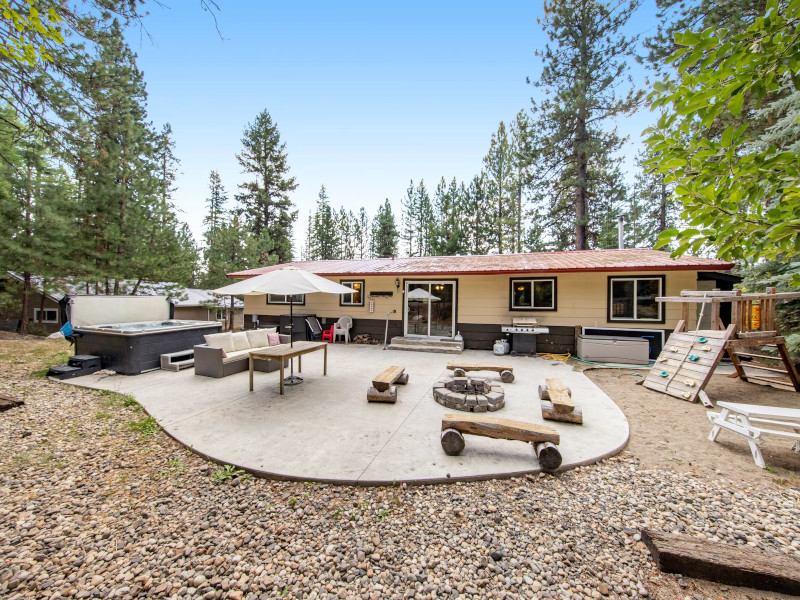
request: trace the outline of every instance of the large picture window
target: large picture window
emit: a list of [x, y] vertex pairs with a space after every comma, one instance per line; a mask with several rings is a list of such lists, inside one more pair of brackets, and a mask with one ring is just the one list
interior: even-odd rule
[[364, 280], [340, 280], [341, 285], [353, 289], [353, 293], [349, 295], [347, 294], [340, 295], [340, 306], [364, 306]]
[[664, 281], [664, 276], [655, 277], [609, 277], [609, 321], [634, 321], [663, 322], [663, 304], [656, 301], [656, 298], [663, 295]]
[[267, 304], [290, 304], [290, 297], [291, 299], [291, 303], [301, 305], [305, 305], [305, 296], [302, 294], [291, 295], [271, 294], [267, 294]]
[[527, 279], [510, 279], [510, 310], [556, 310], [556, 278], [529, 278]]

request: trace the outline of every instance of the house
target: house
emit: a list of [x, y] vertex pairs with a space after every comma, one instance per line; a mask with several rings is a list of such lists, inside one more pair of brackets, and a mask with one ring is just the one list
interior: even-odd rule
[[[30, 332], [47, 334], [58, 330], [64, 325], [63, 316], [59, 302], [65, 295], [80, 295], [95, 292], [94, 288], [77, 279], [67, 278], [56, 281], [44, 281], [36, 275], [31, 275], [28, 318]], [[174, 304], [174, 318], [180, 320], [214, 321], [228, 319], [230, 307], [229, 299], [214, 295], [208, 290], [185, 288], [173, 283], [156, 282], [152, 283], [144, 282], [137, 286], [135, 295], [165, 295], [170, 297]], [[5, 278], [0, 279], [0, 290], [5, 292], [0, 308], [0, 329], [10, 331], [19, 330], [22, 301], [22, 291], [23, 275], [8, 270]], [[234, 303], [234, 327], [240, 329], [243, 325], [243, 302], [237, 299]], [[122, 292], [127, 294], [132, 292], [136, 282], [127, 281], [122, 284]]]
[[[657, 296], [678, 295], [681, 290], [713, 287], [718, 272], [732, 269], [732, 262], [689, 256], [672, 259], [667, 252], [647, 249], [616, 249], [475, 256], [451, 256], [312, 261], [288, 263], [353, 288], [353, 295], [337, 297], [323, 293], [294, 297], [293, 312], [317, 316], [325, 327], [344, 314], [353, 317], [352, 335], [364, 333], [383, 340], [387, 317], [389, 337], [406, 336], [429, 338], [449, 338], [460, 332], [467, 348], [490, 349], [503, 335], [500, 327], [511, 325], [514, 317], [533, 317], [550, 332], [538, 336], [538, 352], [575, 353], [577, 333], [642, 335], [653, 338], [658, 348], [680, 318], [678, 305], [655, 302]], [[289, 313], [288, 297], [271, 294], [247, 294], [244, 300], [245, 328], [257, 320], [260, 326], [278, 325], [281, 316]], [[229, 273], [228, 278], [243, 279], [287, 266], [283, 264]]]

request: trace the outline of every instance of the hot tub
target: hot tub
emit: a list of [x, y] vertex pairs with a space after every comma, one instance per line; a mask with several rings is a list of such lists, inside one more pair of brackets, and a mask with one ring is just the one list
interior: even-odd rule
[[222, 325], [214, 321], [172, 320], [172, 303], [165, 297], [111, 296], [69, 296], [65, 301], [67, 316], [73, 327], [77, 354], [100, 356], [102, 367], [126, 375], [133, 375], [160, 368], [160, 355], [169, 353], [190, 350], [196, 345], [206, 343], [203, 336], [221, 331]]

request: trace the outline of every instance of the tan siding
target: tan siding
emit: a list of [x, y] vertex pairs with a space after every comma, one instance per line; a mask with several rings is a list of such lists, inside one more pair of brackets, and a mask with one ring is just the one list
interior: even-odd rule
[[[514, 316], [533, 315], [543, 325], [570, 326], [673, 328], [680, 317], [680, 307], [676, 304], [667, 304], [665, 324], [608, 322], [608, 273], [590, 272], [586, 273], [563, 273], [557, 275], [557, 311], [509, 311], [509, 275], [462, 275], [458, 277], [458, 297], [457, 314], [459, 322], [481, 324], [510, 324]], [[324, 318], [336, 318], [346, 314], [355, 318], [384, 319], [387, 312], [395, 308], [398, 312], [390, 316], [390, 320], [402, 320], [402, 296], [395, 290], [395, 277], [375, 277], [365, 276], [366, 300], [364, 307], [340, 307], [338, 297], [321, 293], [307, 295], [305, 306], [295, 306], [295, 311], [312, 313]], [[665, 295], [678, 295], [682, 289], [697, 289], [696, 271], [671, 271], [663, 273], [623, 273], [614, 276], [642, 276], [665, 275]], [[245, 313], [276, 316], [288, 313], [289, 305], [266, 305], [266, 295], [245, 295]], [[392, 298], [375, 297], [374, 313], [369, 312], [369, 294], [373, 291], [393, 291]], [[548, 275], [532, 273], [529, 277], [548, 277]], [[334, 282], [344, 279], [331, 277]]]

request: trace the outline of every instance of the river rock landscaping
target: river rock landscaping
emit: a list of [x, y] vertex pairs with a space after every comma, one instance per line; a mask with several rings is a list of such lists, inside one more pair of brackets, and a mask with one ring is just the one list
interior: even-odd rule
[[0, 392], [26, 401], [24, 405], [0, 414], [0, 595], [6, 598], [373, 598], [779, 598], [777, 594], [740, 590], [658, 573], [640, 539], [640, 528], [651, 527], [800, 557], [800, 492], [790, 487], [745, 484], [645, 466], [628, 452], [598, 464], [558, 474], [450, 485], [365, 488], [260, 480], [229, 466], [211, 464], [169, 439], [130, 397], [65, 386], [31, 374], [67, 347], [62, 343], [34, 341], [0, 342]]

